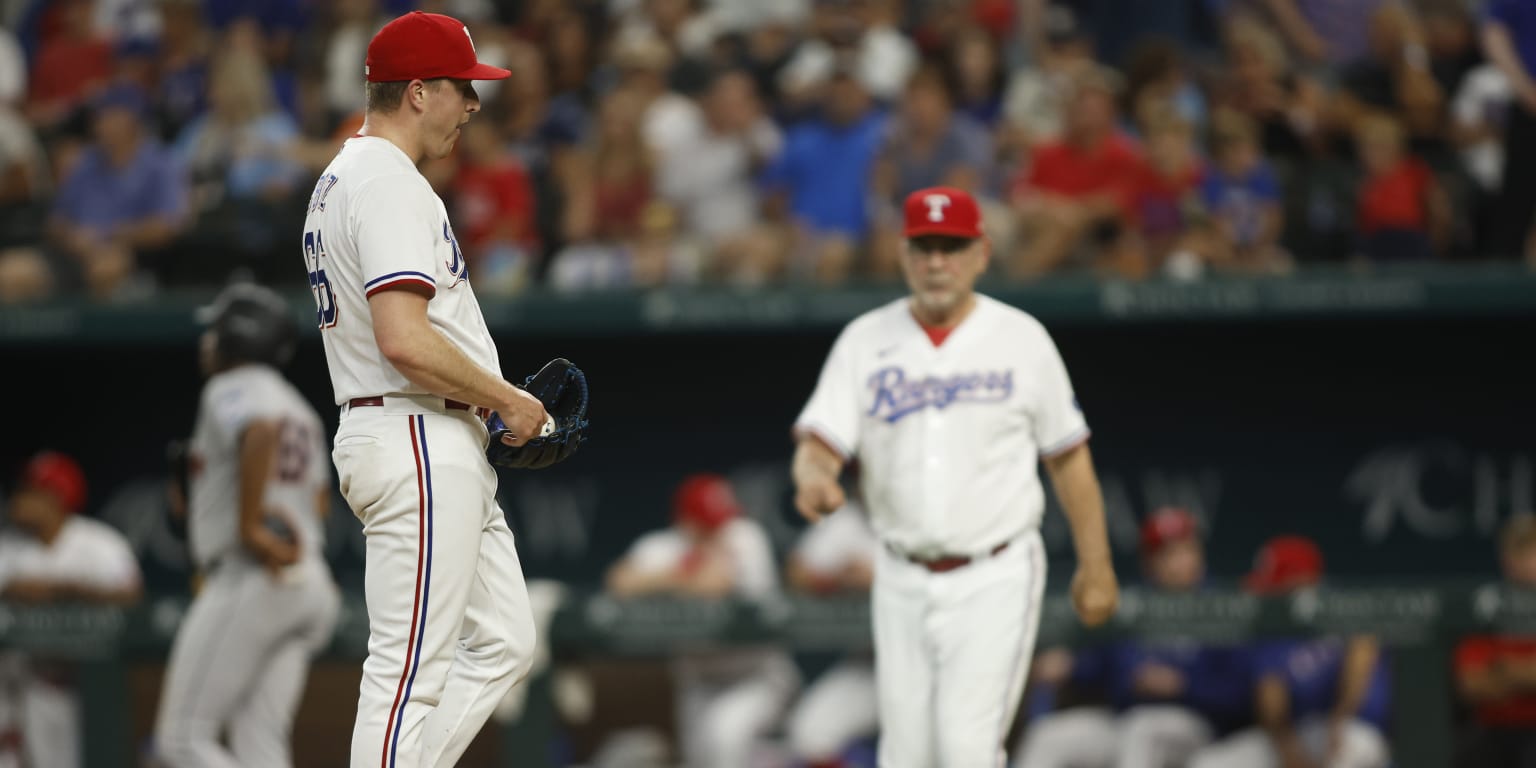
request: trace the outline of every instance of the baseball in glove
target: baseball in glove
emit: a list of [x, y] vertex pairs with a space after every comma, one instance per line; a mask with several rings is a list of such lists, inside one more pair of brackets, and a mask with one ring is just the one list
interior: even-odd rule
[[497, 466], [520, 469], [541, 469], [563, 461], [575, 453], [583, 441], [587, 427], [588, 387], [586, 378], [582, 371], [565, 358], [555, 358], [524, 382], [524, 388], [542, 402], [552, 421], [546, 425], [540, 436], [533, 438], [521, 446], [509, 446], [501, 440], [509, 432], [499, 415], [493, 414], [488, 421], [490, 439], [487, 456], [490, 463]]

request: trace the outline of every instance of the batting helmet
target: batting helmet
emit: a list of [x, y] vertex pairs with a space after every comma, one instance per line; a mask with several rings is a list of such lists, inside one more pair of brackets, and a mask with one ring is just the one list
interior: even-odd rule
[[715, 531], [741, 514], [741, 507], [728, 480], [719, 475], [702, 473], [689, 476], [677, 488], [673, 501], [674, 518], [678, 523], [693, 524], [706, 531]]
[[215, 337], [215, 349], [220, 364], [227, 365], [250, 362], [263, 363], [279, 367], [285, 365], [292, 356], [297, 337], [297, 328], [288, 304], [273, 291], [252, 283], [236, 283], [223, 290], [212, 304], [200, 309], [197, 316], [199, 321], [209, 326]]

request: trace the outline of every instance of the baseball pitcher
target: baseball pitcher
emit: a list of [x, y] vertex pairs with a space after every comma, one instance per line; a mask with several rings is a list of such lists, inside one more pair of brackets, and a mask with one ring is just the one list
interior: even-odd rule
[[509, 71], [479, 63], [469, 32], [462, 23], [447, 16], [414, 12], [389, 22], [367, 46], [365, 122], [320, 176], [309, 204], [302, 241], [336, 402], [343, 409], [332, 452], [343, 494], [366, 535], [365, 593], [371, 631], [350, 755], [352, 767], [453, 766], [511, 687], [529, 672], [535, 636], [530, 604], [512, 534], [495, 499], [497, 476], [487, 460], [489, 413], [499, 414], [507, 446], [522, 446], [551, 420], [539, 398], [506, 381], [444, 206], [417, 166], [451, 153], [461, 128], [481, 107], [472, 81], [508, 78]]
[[814, 391], [797, 421], [793, 472], [798, 510], [812, 522], [844, 505], [838, 474], [850, 459], [860, 461], [862, 495], [881, 546], [875, 569], [872, 597], [882, 768], [992, 766], [1005, 759], [1003, 744], [1020, 696], [1038, 625], [1046, 572], [1045, 553], [1038, 529], [1045, 502], [1036, 463], [1043, 460], [1071, 525], [1079, 565], [1071, 586], [1074, 605], [1084, 623], [1100, 624], [1113, 613], [1119, 596], [1105, 532], [1102, 497], [1087, 445], [1089, 431], [1057, 349], [1043, 327], [1028, 314], [974, 292], [974, 285], [991, 256], [975, 200], [960, 188], [938, 187], [915, 191], [906, 200], [902, 265], [911, 295], [859, 316], [844, 329], [831, 351]]

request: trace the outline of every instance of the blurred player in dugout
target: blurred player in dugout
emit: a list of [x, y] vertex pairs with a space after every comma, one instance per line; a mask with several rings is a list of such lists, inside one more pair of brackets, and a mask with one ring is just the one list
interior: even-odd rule
[[[788, 717], [786, 731], [793, 756], [807, 768], [838, 768], [846, 764], [850, 747], [878, 731], [877, 691], [872, 653], [866, 650], [850, 652], [818, 677], [798, 699]], [[852, 501], [816, 525], [810, 526], [802, 533], [786, 563], [786, 578], [793, 591], [812, 596], [859, 595], [867, 599], [873, 578], [874, 560], [878, 543], [863, 510]]]
[[[1043, 652], [1035, 665], [1035, 706], [1043, 708], [1067, 685], [1091, 691], [1106, 705], [1073, 707], [1046, 713], [1030, 724], [1019, 751], [1021, 768], [1162, 768], [1185, 765], [1195, 751], [1211, 743], [1214, 737], [1251, 723], [1252, 689], [1244, 656], [1238, 648], [1213, 646], [1194, 641], [1130, 641], [1072, 652], [1058, 648]], [[1184, 508], [1161, 508], [1145, 520], [1140, 531], [1140, 551], [1146, 587], [1161, 592], [1188, 593], [1206, 586], [1205, 554], [1196, 518]]]
[[[668, 595], [696, 598], [761, 600], [775, 595], [780, 590], [769, 536], [758, 523], [746, 517], [728, 481], [720, 475], [698, 474], [686, 478], [674, 493], [672, 526], [643, 535], [607, 573], [607, 591], [618, 597]], [[770, 646], [690, 652], [676, 658], [674, 672], [677, 701], [678, 739], [685, 764], [691, 768], [749, 767], [760, 739], [778, 724], [799, 685], [799, 672], [783, 650]]]
[[[1365, 635], [1255, 641], [1248, 649], [1257, 723], [1197, 752], [1190, 762], [1191, 768], [1386, 768], [1391, 760], [1384, 735], [1390, 697], [1390, 681], [1378, 639]], [[1253, 571], [1244, 580], [1245, 589], [1261, 596], [1278, 597], [1314, 588], [1322, 582], [1324, 567], [1320, 551], [1310, 539], [1290, 535], [1272, 538], [1259, 550]]]
[[[1456, 768], [1482, 768], [1486, 766], [1506, 766], [1510, 768], [1536, 768], [1536, 637], [1517, 634], [1491, 633], [1464, 637], [1455, 650], [1454, 667], [1457, 692], [1469, 715], [1460, 735], [1455, 762]], [[1506, 523], [1499, 538], [1500, 563], [1505, 583], [1513, 588], [1536, 589], [1536, 516], [1520, 515]]]
[[[34, 604], [60, 602], [123, 605], [137, 602], [142, 593], [141, 573], [129, 543], [116, 529], [83, 515], [88, 490], [82, 468], [62, 453], [46, 452], [34, 456], [25, 466], [8, 503], [9, 528], [0, 534], [0, 600]], [[74, 691], [74, 672], [69, 664], [8, 651], [0, 653], [0, 768], [75, 768], [81, 764], [80, 704]]]

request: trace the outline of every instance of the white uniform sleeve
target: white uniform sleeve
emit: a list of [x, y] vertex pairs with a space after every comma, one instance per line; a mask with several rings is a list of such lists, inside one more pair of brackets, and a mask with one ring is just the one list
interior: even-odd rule
[[351, 202], [355, 212], [351, 221], [357, 245], [365, 294], [369, 296], [387, 288], [410, 284], [424, 288], [434, 296], [436, 289], [436, 239], [447, 234], [438, 232], [434, 213], [437, 209], [437, 202], [420, 179], [402, 173], [375, 178], [365, 183]]
[[728, 542], [736, 572], [735, 595], [746, 598], [761, 598], [777, 592], [776, 568], [771, 545], [765, 532], [760, 526], [749, 520], [738, 520], [731, 524]]
[[1039, 380], [1038, 401], [1034, 403], [1034, 437], [1041, 458], [1050, 458], [1077, 446], [1088, 438], [1090, 431], [1075, 395], [1065, 366], [1054, 343], [1042, 327], [1040, 331], [1041, 348], [1036, 361], [1036, 369]]
[[631, 568], [646, 573], [656, 573], [668, 571], [676, 568], [686, 553], [686, 545], [680, 534], [670, 530], [661, 530], [645, 534], [633, 544], [624, 559]]
[[828, 443], [846, 459], [854, 457], [859, 449], [860, 409], [858, 402], [859, 386], [855, 364], [855, 343], [850, 339], [851, 329], [845, 329], [834, 344], [825, 363], [816, 387], [794, 425], [797, 437], [807, 433], [814, 434]]
[[135, 555], [125, 538], [116, 530], [103, 524], [95, 529], [97, 533], [92, 544], [92, 562], [80, 572], [86, 586], [103, 590], [116, 590], [133, 588], [140, 584], [141, 574]]

